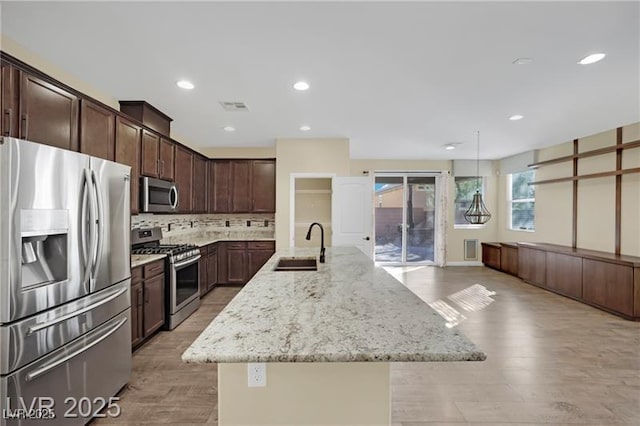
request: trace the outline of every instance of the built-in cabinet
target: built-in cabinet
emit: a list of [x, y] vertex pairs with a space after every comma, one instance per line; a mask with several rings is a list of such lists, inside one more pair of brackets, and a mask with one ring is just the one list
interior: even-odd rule
[[512, 261], [505, 262], [505, 246], [509, 251], [517, 246], [517, 253], [506, 256], [518, 256], [518, 276], [526, 282], [599, 308], [628, 319], [640, 320], [640, 258], [636, 257], [549, 244], [529, 243], [483, 243], [483, 261], [486, 266], [512, 273], [509, 269]]
[[172, 181], [177, 180], [180, 196], [178, 213], [275, 213], [275, 159], [210, 160], [169, 139], [170, 118], [144, 101], [122, 101], [120, 112], [66, 86], [12, 57], [2, 52], [0, 84], [1, 135], [25, 139], [122, 163], [131, 166], [131, 212], [136, 215], [139, 211], [140, 175]]
[[131, 121], [117, 115], [116, 120], [115, 135], [115, 161], [119, 163], [127, 165], [131, 167], [130, 185], [131, 205], [131, 213], [136, 215], [139, 211], [140, 165], [140, 144], [142, 132], [142, 128]]
[[203, 296], [215, 287], [218, 282], [218, 242], [201, 248], [200, 271], [200, 296]]
[[210, 160], [208, 176], [209, 180], [209, 196], [208, 213], [275, 213], [275, 160]]
[[142, 146], [141, 175], [171, 181], [174, 180], [174, 143], [148, 130], [143, 129], [142, 140]]
[[165, 289], [164, 260], [159, 260], [136, 268], [132, 268], [131, 301], [131, 313], [132, 347], [137, 346], [163, 326], [165, 322]]
[[222, 284], [244, 284], [250, 280], [253, 276], [275, 252], [275, 241], [228, 241], [217, 243], [218, 247], [218, 282]]
[[192, 200], [193, 162], [193, 155], [191, 151], [179, 146], [175, 149], [175, 182], [178, 189], [178, 202], [177, 211], [180, 213], [188, 213], [192, 212]]
[[111, 111], [87, 99], [80, 100], [80, 128], [79, 149], [82, 153], [112, 161], [115, 161], [115, 136], [116, 128], [115, 124], [116, 118], [115, 114]]

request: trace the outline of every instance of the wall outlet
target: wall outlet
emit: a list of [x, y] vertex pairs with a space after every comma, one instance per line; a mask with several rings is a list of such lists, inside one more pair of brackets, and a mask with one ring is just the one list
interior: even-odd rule
[[247, 363], [248, 383], [248, 387], [266, 387], [266, 363]]
[[230, 222], [231, 221], [227, 220], [225, 222], [225, 227], [230, 227]]
[[246, 221], [246, 226], [249, 227], [251, 227], [251, 221], [249, 220]]

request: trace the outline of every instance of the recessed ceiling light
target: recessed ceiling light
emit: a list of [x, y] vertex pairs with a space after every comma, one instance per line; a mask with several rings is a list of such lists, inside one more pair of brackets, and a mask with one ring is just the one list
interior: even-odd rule
[[585, 57], [578, 62], [578, 64], [585, 65], [592, 64], [597, 62], [603, 59], [606, 55], [603, 53], [595, 53]]
[[179, 80], [181, 81], [177, 81], [176, 84], [179, 88], [190, 90], [195, 88], [194, 84], [189, 81], [185, 80]]
[[456, 146], [453, 144], [448, 144], [444, 146], [444, 149], [447, 150], [452, 150], [456, 149]]
[[514, 121], [520, 120], [524, 118], [524, 116], [522, 115], [517, 114], [509, 117], [509, 120]]
[[531, 58], [517, 58], [511, 63], [518, 65], [524, 65], [529, 64], [533, 62], [533, 59]]
[[311, 127], [307, 125], [304, 125], [299, 128], [301, 132], [302, 131], [305, 132], [311, 130]]
[[298, 81], [293, 85], [294, 89], [298, 90], [299, 91], [304, 91], [308, 90], [310, 86], [309, 85], [307, 82], [302, 81]]
[[234, 127], [230, 126], [226, 126], [222, 129], [225, 130], [227, 132], [234, 132], [236, 129]]

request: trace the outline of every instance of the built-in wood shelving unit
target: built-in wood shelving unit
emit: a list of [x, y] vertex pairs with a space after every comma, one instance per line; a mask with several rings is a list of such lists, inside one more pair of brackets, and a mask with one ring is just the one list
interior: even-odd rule
[[[529, 185], [539, 185], [566, 182], [573, 182], [573, 205], [572, 246], [574, 250], [577, 245], [577, 225], [578, 205], [577, 201], [578, 193], [578, 181], [588, 179], [607, 177], [611, 176], [616, 178], [615, 221], [615, 254], [620, 256], [621, 244], [621, 220], [622, 176], [626, 174], [640, 173], [640, 167], [622, 169], [622, 154], [624, 150], [635, 148], [640, 148], [640, 139], [622, 144], [622, 127], [618, 127], [616, 133], [616, 144], [602, 148], [578, 153], [578, 147], [579, 139], [573, 140], [573, 154], [548, 160], [532, 163], [527, 167], [535, 168], [572, 161], [573, 163], [573, 171], [572, 176], [530, 182]], [[615, 170], [582, 175], [578, 175], [578, 160], [580, 159], [602, 155], [616, 152], [616, 166]]]

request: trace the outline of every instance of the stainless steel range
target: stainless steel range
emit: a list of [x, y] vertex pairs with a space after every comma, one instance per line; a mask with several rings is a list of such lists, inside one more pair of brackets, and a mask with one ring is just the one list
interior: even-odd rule
[[162, 236], [162, 229], [156, 226], [155, 228], [139, 229], [132, 230], [131, 238], [132, 246], [132, 254], [144, 255], [161, 254], [166, 255], [165, 266], [165, 281], [167, 321], [165, 325], [170, 331], [183, 321], [199, 307], [199, 260], [201, 256], [198, 246], [187, 244], [166, 245], [160, 243]]

